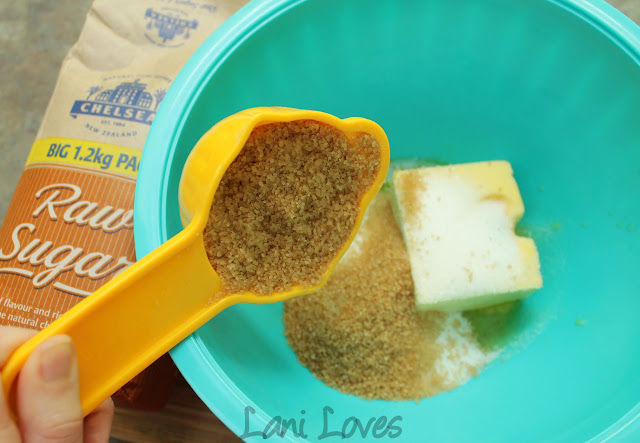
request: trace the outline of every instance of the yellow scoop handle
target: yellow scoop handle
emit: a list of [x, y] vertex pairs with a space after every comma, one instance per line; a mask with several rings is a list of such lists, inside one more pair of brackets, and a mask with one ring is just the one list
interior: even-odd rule
[[[41, 342], [54, 335], [67, 334], [73, 338], [78, 353], [80, 392], [84, 415], [88, 413], [128, 381], [204, 323], [233, 302], [231, 298], [224, 298], [212, 304], [208, 303], [220, 280], [207, 260], [202, 241], [196, 239], [190, 226], [135, 264], [70, 310], [58, 321], [54, 322], [17, 350], [3, 369], [2, 376], [5, 388], [11, 386], [16, 376], [28, 357]], [[10, 405], [15, 405], [14, 392], [9, 390]], [[184, 278], [195, 274], [198, 278]]]
[[[226, 307], [238, 303], [270, 303], [317, 290], [328, 278], [331, 271], [348, 248], [361, 222], [366, 208], [383, 183], [389, 165], [389, 148], [386, 136], [380, 127], [369, 120], [354, 118], [342, 120], [325, 113], [285, 108], [254, 108], [237, 113], [214, 126], [195, 146], [184, 167], [179, 191], [181, 218], [185, 229], [92, 294], [19, 348], [11, 357], [2, 371], [3, 386], [11, 407], [15, 412], [15, 379], [28, 357], [41, 342], [54, 335], [67, 334], [74, 340], [78, 355], [81, 403], [85, 416], [128, 381]], [[374, 136], [381, 146], [381, 165], [375, 182], [363, 196], [354, 229], [341, 251], [329, 265], [322, 283], [315, 287], [296, 287], [289, 291], [265, 296], [246, 293], [213, 298], [222, 285], [220, 279], [207, 258], [202, 237], [215, 192], [225, 171], [241, 150], [252, 130], [262, 124], [305, 119], [314, 120], [333, 125], [347, 134], [366, 132]]]

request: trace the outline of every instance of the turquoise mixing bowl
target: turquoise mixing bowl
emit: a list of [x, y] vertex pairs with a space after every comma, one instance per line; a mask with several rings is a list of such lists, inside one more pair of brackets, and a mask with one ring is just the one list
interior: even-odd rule
[[[177, 193], [182, 166], [195, 143], [215, 122], [242, 109], [257, 106], [280, 105], [326, 111], [341, 117], [361, 116], [376, 120], [388, 133], [394, 157], [428, 157], [451, 163], [503, 159], [511, 161], [527, 209], [522, 224], [538, 243], [545, 286], [524, 302], [512, 324], [514, 334], [503, 355], [462, 387], [420, 402], [363, 401], [325, 386], [300, 365], [283, 337], [282, 305], [235, 306], [223, 312], [170, 352], [186, 379], [215, 414], [238, 435], [249, 431], [248, 441], [264, 441], [258, 434], [274, 416], [295, 420], [307, 438], [288, 433], [277, 441], [315, 441], [324, 433], [337, 432], [351, 415], [365, 423], [372, 417], [402, 417], [394, 423], [402, 430], [397, 441], [499, 442], [616, 440], [640, 441], [640, 69], [640, 29], [627, 18], [600, 0], [254, 0], [217, 30], [194, 55], [172, 85], [153, 123], [143, 156], [135, 200], [135, 237], [137, 254], [141, 257], [181, 230]], [[331, 433], [326, 442], [343, 439]], [[362, 440], [358, 431], [351, 439]]]

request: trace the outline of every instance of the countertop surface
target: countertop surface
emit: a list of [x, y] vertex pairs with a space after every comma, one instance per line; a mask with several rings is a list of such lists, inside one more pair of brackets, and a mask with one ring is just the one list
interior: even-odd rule
[[[77, 38], [92, 0], [22, 0], [0, 2], [0, 44], [2, 48], [0, 55], [0, 137], [3, 159], [0, 163], [0, 221], [4, 217], [55, 84], [62, 59]], [[171, 402], [161, 413], [148, 413], [118, 410], [114, 424], [112, 442], [219, 442], [240, 441], [206, 408], [182, 378], [178, 384]], [[609, 2], [640, 24], [640, 0], [612, 0]]]

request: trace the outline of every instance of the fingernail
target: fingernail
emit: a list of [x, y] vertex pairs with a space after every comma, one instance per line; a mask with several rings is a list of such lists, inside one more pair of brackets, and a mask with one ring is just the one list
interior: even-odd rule
[[40, 348], [40, 374], [46, 382], [53, 382], [69, 378], [72, 369], [73, 351], [73, 345], [70, 337], [62, 335], [54, 337], [49, 339], [42, 344]]

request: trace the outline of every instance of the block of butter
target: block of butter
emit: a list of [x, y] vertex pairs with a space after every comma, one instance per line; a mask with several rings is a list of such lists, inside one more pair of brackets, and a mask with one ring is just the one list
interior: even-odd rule
[[538, 253], [533, 239], [516, 236], [514, 226], [523, 217], [524, 205], [510, 165], [507, 161], [491, 161], [445, 166], [429, 167], [396, 171], [393, 177], [394, 199], [394, 213], [403, 234], [409, 254], [418, 308], [424, 310], [456, 311], [480, 308], [525, 297], [542, 286]]

